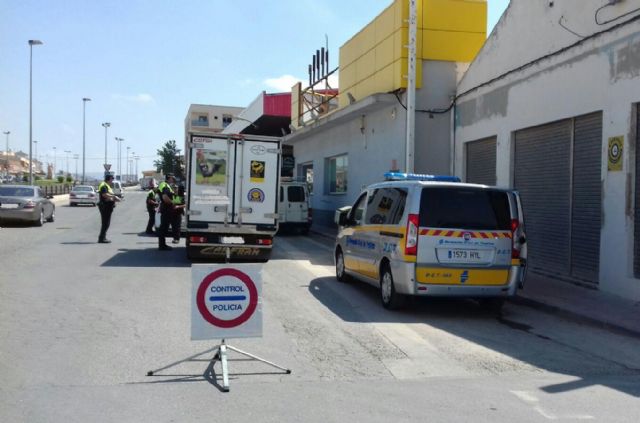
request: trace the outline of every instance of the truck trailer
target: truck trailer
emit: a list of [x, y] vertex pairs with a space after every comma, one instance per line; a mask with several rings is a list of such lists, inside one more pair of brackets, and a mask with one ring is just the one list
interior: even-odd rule
[[281, 138], [267, 136], [196, 133], [190, 132], [187, 136], [185, 148], [186, 172], [186, 249], [188, 258], [214, 262], [266, 262], [270, 258], [274, 236], [278, 228], [278, 195], [281, 149]]

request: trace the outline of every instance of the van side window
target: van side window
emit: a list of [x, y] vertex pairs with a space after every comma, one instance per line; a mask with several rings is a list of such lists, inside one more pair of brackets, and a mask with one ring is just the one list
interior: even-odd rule
[[404, 212], [407, 194], [407, 190], [400, 188], [380, 188], [375, 190], [369, 195], [367, 210], [365, 220], [366, 224], [398, 224], [400, 221]]
[[278, 201], [283, 202], [284, 200], [284, 189], [281, 185], [280, 187], [280, 192], [279, 197], [280, 195], [280, 200]]
[[366, 193], [363, 193], [357, 201], [353, 207], [349, 215], [349, 219], [353, 225], [362, 225], [362, 220], [364, 212], [365, 207]]

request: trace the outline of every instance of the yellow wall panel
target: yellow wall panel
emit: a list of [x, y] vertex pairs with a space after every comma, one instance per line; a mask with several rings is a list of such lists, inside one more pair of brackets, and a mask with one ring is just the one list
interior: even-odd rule
[[[373, 20], [340, 48], [340, 108], [349, 104], [346, 93], [350, 92], [358, 100], [374, 93], [392, 91], [399, 88], [406, 88], [407, 58], [409, 4], [408, 0], [395, 0]], [[487, 0], [418, 0], [418, 20], [416, 78], [417, 88], [422, 84], [422, 60], [436, 60], [470, 62], [481, 47], [486, 37], [486, 26]]]
[[376, 71], [380, 70], [386, 67], [393, 62], [394, 54], [394, 39], [392, 35], [391, 35], [376, 46], [375, 53], [376, 59]]
[[423, 59], [450, 61], [471, 62], [484, 43], [486, 35], [478, 33], [458, 32], [423, 30], [423, 34], [424, 44], [422, 52]]
[[486, 27], [487, 5], [486, 0], [424, 0], [423, 17], [423, 26], [419, 28], [456, 31], [486, 33]]
[[391, 5], [380, 14], [379, 17], [374, 20], [375, 26], [376, 43], [380, 43], [391, 35], [392, 35], [395, 29], [394, 9], [392, 5]]

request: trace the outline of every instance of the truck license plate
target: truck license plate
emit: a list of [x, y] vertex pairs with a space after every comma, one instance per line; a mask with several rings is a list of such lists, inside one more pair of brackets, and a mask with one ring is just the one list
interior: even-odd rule
[[222, 236], [220, 242], [223, 244], [244, 244], [244, 240], [243, 237], [236, 237]]

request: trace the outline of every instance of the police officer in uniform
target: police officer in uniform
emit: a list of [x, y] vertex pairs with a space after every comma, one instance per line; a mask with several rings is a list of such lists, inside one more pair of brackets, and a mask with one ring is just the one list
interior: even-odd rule
[[172, 227], [173, 239], [172, 243], [179, 244], [182, 215], [184, 214], [185, 202], [185, 197], [184, 186], [180, 185], [178, 188], [177, 194], [174, 195], [172, 202], [174, 206], [174, 215], [173, 220], [171, 225]]
[[155, 200], [157, 188], [151, 188], [146, 198], [146, 205], [149, 217], [148, 222], [146, 229], [146, 234], [154, 234], [153, 229], [155, 222], [155, 210], [159, 203]]
[[161, 182], [158, 188], [160, 192], [160, 202], [161, 224], [158, 232], [159, 248], [160, 251], [172, 250], [172, 248], [166, 244], [166, 237], [169, 231], [169, 227], [173, 221], [175, 212], [174, 209], [175, 207], [173, 203], [174, 192], [171, 184], [175, 183], [175, 179], [174, 175], [169, 173], [165, 176], [165, 181]]
[[98, 186], [99, 200], [98, 206], [101, 217], [101, 228], [98, 240], [98, 243], [109, 243], [112, 242], [105, 237], [110, 225], [111, 215], [115, 206], [115, 202], [120, 201], [119, 197], [116, 197], [112, 190], [113, 178], [113, 174], [106, 172], [104, 181], [100, 183], [99, 188]]

